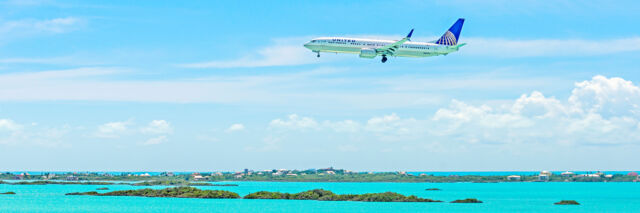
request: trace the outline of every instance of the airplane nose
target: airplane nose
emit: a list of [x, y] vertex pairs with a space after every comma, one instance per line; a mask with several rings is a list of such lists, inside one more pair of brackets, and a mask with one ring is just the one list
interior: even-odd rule
[[305, 43], [303, 46], [306, 48], [310, 48], [310, 43]]

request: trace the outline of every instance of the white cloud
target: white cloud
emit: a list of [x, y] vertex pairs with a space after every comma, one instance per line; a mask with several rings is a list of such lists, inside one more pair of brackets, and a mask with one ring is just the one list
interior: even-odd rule
[[225, 131], [229, 133], [232, 132], [241, 131], [245, 129], [245, 126], [243, 124], [237, 123], [239, 124], [232, 124], [229, 128], [228, 127]]
[[607, 78], [603, 76], [595, 76], [589, 81], [580, 82], [575, 84], [576, 87], [569, 98], [569, 102], [578, 110], [585, 113], [591, 112], [604, 114], [607, 115], [621, 115], [632, 114], [637, 116], [640, 115], [640, 88], [632, 83], [621, 78]]
[[269, 126], [270, 128], [279, 129], [283, 129], [304, 130], [310, 130], [317, 129], [320, 127], [318, 123], [313, 119], [309, 117], [301, 117], [295, 114], [290, 114], [287, 119], [275, 119], [270, 122]]
[[29, 19], [17, 20], [8, 21], [0, 22], [0, 36], [5, 37], [1, 39], [18, 38], [28, 36], [44, 34], [54, 34], [65, 33], [71, 31], [75, 29], [85, 21], [74, 17], [66, 17], [64, 18], [58, 18], [42, 20]]
[[189, 68], [242, 68], [259, 67], [282, 66], [287, 66], [309, 64], [320, 62], [311, 51], [303, 47], [304, 41], [300, 39], [293, 39], [293, 41], [279, 42], [271, 46], [260, 49], [254, 54], [246, 55], [236, 59], [226, 60], [217, 60], [204, 62], [184, 64], [179, 65], [180, 67]]
[[167, 142], [168, 141], [167, 136], [163, 135], [160, 136], [156, 137], [155, 137], [148, 139], [145, 143], [144, 141], [143, 145], [155, 145]]
[[0, 119], [0, 130], [14, 132], [22, 130], [23, 126], [19, 124], [18, 124], [12, 120], [8, 119]]
[[173, 132], [173, 128], [169, 122], [165, 120], [153, 120], [146, 126], [142, 128], [141, 127], [141, 132], [145, 134], [170, 134]]
[[429, 119], [402, 118], [396, 114], [373, 117], [367, 120], [364, 125], [352, 120], [338, 121], [324, 121], [321, 126], [312, 118], [291, 114], [288, 119], [275, 119], [269, 124], [270, 128], [277, 127], [282, 130], [297, 131], [311, 129], [321, 131], [347, 132], [384, 141], [419, 141], [423, 143], [442, 142], [465, 144], [512, 144], [539, 143], [606, 145], [640, 144], [640, 87], [620, 78], [609, 78], [602, 76], [595, 76], [590, 80], [576, 83], [570, 97], [566, 100], [559, 100], [553, 97], [546, 97], [540, 92], [534, 91], [510, 102], [497, 104], [489, 102], [487, 104], [473, 105], [454, 99], [448, 107], [440, 108]]
[[0, 144], [13, 144], [21, 141], [20, 139], [24, 137], [23, 132], [24, 126], [13, 121], [14, 120], [8, 119], [0, 119]]
[[99, 126], [95, 136], [105, 138], [118, 138], [128, 130], [128, 126], [132, 123], [129, 121], [124, 121], [122, 122], [110, 122], [103, 124]]

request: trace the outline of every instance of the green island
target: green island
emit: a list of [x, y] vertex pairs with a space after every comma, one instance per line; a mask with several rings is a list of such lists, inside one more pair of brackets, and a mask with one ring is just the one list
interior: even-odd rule
[[11, 192], [6, 192], [0, 193], [0, 195], [13, 195], [17, 193], [13, 192], [9, 191]]
[[580, 205], [577, 201], [573, 200], [562, 200], [553, 204], [557, 205]]
[[109, 190], [109, 188], [105, 187], [100, 187], [102, 188], [98, 188], [95, 190]]
[[[407, 196], [392, 192], [357, 194], [336, 194], [330, 191], [321, 189], [315, 189], [297, 193], [286, 193], [262, 191], [249, 194], [243, 197], [243, 199], [275, 199], [298, 200], [338, 201], [351, 201], [374, 202], [442, 202], [442, 201], [420, 198], [413, 195]], [[220, 190], [203, 190], [192, 187], [184, 187], [176, 187], [161, 189], [148, 189], [128, 190], [116, 191], [104, 193], [99, 193], [94, 191], [88, 192], [82, 192], [68, 193], [65, 195], [79, 195], [102, 196], [129, 196], [152, 197], [165, 197], [188, 198], [200, 198], [221, 199], [219, 198], [234, 199], [241, 198], [237, 193]]]
[[241, 198], [237, 193], [227, 191], [219, 190], [202, 190], [192, 187], [171, 187], [173, 188], [157, 189], [151, 189], [127, 190], [115, 191], [104, 193], [98, 193], [94, 191], [81, 193], [68, 193], [64, 195], [80, 195], [103, 196], [128, 196], [151, 197], [165, 197], [188, 198]]
[[473, 198], [466, 198], [468, 199], [463, 199], [451, 201], [451, 203], [483, 203], [483, 202], [477, 199]]
[[311, 190], [292, 194], [288, 193], [272, 192], [262, 191], [249, 194], [244, 197], [246, 199], [276, 199], [299, 200], [309, 200], [332, 201], [352, 201], [375, 202], [443, 202], [441, 201], [416, 197], [415, 195], [407, 196], [392, 192], [357, 194], [336, 194], [330, 191], [321, 189]]
[[428, 191], [439, 191], [442, 189], [436, 188], [428, 188], [424, 190]]

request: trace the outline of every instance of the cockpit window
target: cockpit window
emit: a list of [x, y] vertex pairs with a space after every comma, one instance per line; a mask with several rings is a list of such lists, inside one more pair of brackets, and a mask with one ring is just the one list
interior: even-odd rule
[[315, 40], [310, 41], [313, 43], [314, 43], [317, 41]]

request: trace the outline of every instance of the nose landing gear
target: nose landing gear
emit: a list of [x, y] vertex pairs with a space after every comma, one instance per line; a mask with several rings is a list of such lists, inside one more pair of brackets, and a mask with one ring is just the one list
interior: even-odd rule
[[381, 61], [383, 63], [384, 63], [388, 60], [387, 59], [386, 55], [383, 55]]
[[319, 51], [316, 52], [317, 54], [318, 59], [320, 56], [320, 52]]

